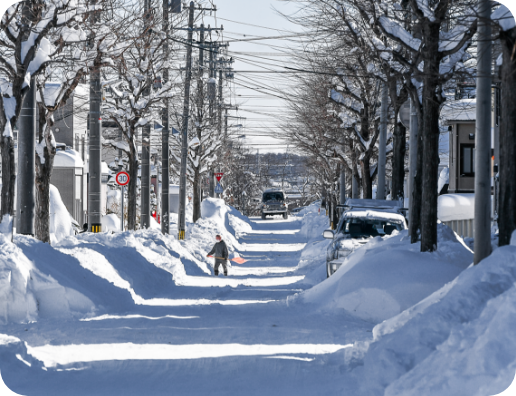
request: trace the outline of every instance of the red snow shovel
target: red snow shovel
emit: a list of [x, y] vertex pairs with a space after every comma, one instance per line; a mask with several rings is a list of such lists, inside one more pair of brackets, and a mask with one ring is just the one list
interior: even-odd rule
[[243, 264], [248, 260], [246, 260], [241, 257], [236, 257], [230, 260], [233, 261], [237, 263], [238, 264]]

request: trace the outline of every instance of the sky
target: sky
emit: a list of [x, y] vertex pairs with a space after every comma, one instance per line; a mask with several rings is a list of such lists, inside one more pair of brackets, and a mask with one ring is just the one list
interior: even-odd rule
[[[281, 66], [292, 63], [288, 51], [296, 45], [296, 36], [302, 29], [281, 16], [278, 11], [291, 16], [298, 10], [297, 6], [290, 2], [271, 0], [213, 0], [217, 7], [216, 17], [206, 15], [204, 21], [212, 26], [224, 26], [223, 39], [230, 43], [228, 55], [234, 59], [235, 78], [231, 85], [233, 92], [230, 104], [238, 106], [238, 111], [231, 111], [230, 116], [244, 118], [230, 118], [229, 125], [244, 125], [236, 132], [239, 136], [246, 135], [241, 141], [255, 153], [257, 149], [261, 153], [270, 151], [283, 152], [287, 149], [287, 143], [274, 137], [281, 136], [280, 124], [286, 111], [285, 100], [279, 99], [288, 91], [290, 74], [277, 74], [270, 71], [276, 70], [287, 71]], [[278, 37], [289, 36], [284, 38], [264, 39], [268, 37]]]

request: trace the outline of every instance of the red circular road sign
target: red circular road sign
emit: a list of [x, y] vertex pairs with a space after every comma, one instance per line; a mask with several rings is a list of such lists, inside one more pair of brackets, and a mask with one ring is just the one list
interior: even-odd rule
[[123, 171], [116, 174], [116, 183], [121, 186], [126, 186], [129, 182], [130, 178], [128, 173]]

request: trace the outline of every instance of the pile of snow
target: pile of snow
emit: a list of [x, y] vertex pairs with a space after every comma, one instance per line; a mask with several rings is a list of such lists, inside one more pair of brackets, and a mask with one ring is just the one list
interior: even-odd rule
[[456, 220], [466, 220], [474, 218], [474, 203], [475, 193], [465, 193], [463, 194], [445, 194], [438, 197], [438, 219], [445, 222]]
[[13, 219], [10, 215], [6, 214], [1, 220], [0, 225], [0, 234], [2, 234], [6, 239], [10, 239], [12, 235], [13, 227]]
[[[38, 259], [38, 267], [25, 253], [23, 247], [15, 244], [0, 234], [0, 301], [0, 324], [27, 322], [45, 318], [60, 318], [81, 317], [93, 313], [95, 308], [91, 300], [76, 290], [76, 286], [81, 282], [79, 278], [68, 287], [60, 284], [55, 277], [49, 274], [49, 269], [55, 266], [60, 266], [63, 262], [55, 261], [55, 257], [49, 257], [39, 252], [35, 252]], [[22, 241], [22, 245], [35, 243], [41, 246], [43, 250], [52, 249], [48, 244], [37, 242], [32, 238], [19, 236], [15, 237]]]
[[346, 258], [338, 271], [327, 280], [298, 296], [301, 301], [314, 305], [317, 310], [334, 312], [342, 309], [362, 319], [373, 322], [380, 322], [396, 315], [417, 303], [452, 280], [471, 264], [473, 257], [472, 253], [452, 230], [442, 224], [438, 227], [438, 251], [431, 253], [420, 253], [420, 243], [411, 244], [406, 230], [384, 238], [376, 237]]
[[320, 208], [320, 201], [317, 201], [304, 208], [299, 212], [298, 216], [302, 216], [302, 224], [300, 234], [306, 237], [307, 241], [318, 239], [324, 230], [330, 227], [329, 219], [326, 215], [326, 211]]
[[[507, 388], [513, 379], [516, 368], [516, 340], [514, 333], [516, 318], [516, 246], [512, 244], [498, 249], [480, 263], [465, 270], [451, 283], [444, 286], [427, 298], [399, 315], [376, 326], [373, 331], [373, 341], [364, 343], [357, 343], [345, 353], [347, 362], [357, 367], [354, 372], [361, 387], [356, 394], [399, 396], [419, 394], [424, 395], [460, 395], [481, 396], [498, 394]], [[514, 233], [512, 242], [516, 242]]]
[[50, 183], [50, 238], [52, 244], [69, 236], [75, 235], [75, 232], [72, 226], [72, 218], [62, 200], [58, 189]]
[[102, 231], [108, 231], [117, 232], [121, 231], [121, 222], [119, 217], [115, 214], [110, 214], [108, 215], [102, 216]]
[[[29, 322], [45, 318], [79, 318], [115, 312], [127, 312], [139, 305], [152, 305], [161, 298], [175, 297], [181, 299], [187, 297], [189, 281], [189, 276], [195, 275], [202, 276], [211, 275], [211, 260], [205, 257], [213, 245], [217, 233], [223, 235], [232, 253], [239, 244], [236, 236], [251, 230], [249, 220], [220, 200], [207, 200], [203, 202], [203, 218], [193, 225], [186, 240], [178, 241], [173, 235], [163, 235], [157, 222], [152, 217], [150, 229], [133, 232], [120, 232], [120, 221], [114, 213], [103, 217], [103, 229], [114, 233], [86, 233], [75, 236], [71, 226], [71, 219], [55, 187], [51, 185], [51, 228], [52, 246], [29, 237], [16, 235], [12, 244], [7, 218], [1, 225], [0, 242], [0, 300], [0, 324]], [[208, 287], [206, 293], [211, 293]]]

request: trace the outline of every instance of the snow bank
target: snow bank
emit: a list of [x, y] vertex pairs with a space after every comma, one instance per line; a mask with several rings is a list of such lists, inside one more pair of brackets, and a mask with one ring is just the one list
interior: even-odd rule
[[442, 221], [464, 220], [473, 219], [474, 217], [474, 201], [475, 193], [465, 194], [445, 194], [438, 197], [438, 218]]
[[315, 202], [306, 207], [299, 212], [299, 216], [303, 216], [301, 223], [301, 227], [299, 234], [306, 238], [307, 243], [301, 254], [298, 267], [308, 271], [305, 276], [302, 284], [314, 285], [323, 281], [326, 277], [326, 251], [329, 245], [332, 241], [322, 237], [323, 231], [329, 228], [329, 221], [328, 217], [323, 210], [319, 213], [320, 202]]
[[314, 305], [317, 310], [334, 312], [340, 310], [344, 310], [364, 320], [375, 322], [380, 322], [396, 315], [417, 303], [452, 280], [471, 264], [473, 257], [471, 251], [465, 247], [451, 229], [441, 224], [438, 229], [439, 238], [438, 249], [435, 253], [420, 253], [420, 244], [411, 244], [406, 230], [383, 239], [379, 237], [372, 239], [369, 243], [357, 250], [345, 259], [341, 267], [332, 277], [299, 295], [301, 301]]
[[7, 215], [4, 215], [0, 223], [0, 234], [1, 234], [8, 240], [11, 238], [12, 234], [13, 223], [13, 219], [10, 215], [6, 214]]
[[58, 189], [50, 183], [50, 233], [51, 243], [54, 243], [67, 237], [75, 235], [72, 225], [72, 218], [62, 200]]
[[330, 226], [329, 219], [324, 209], [319, 210], [320, 208], [320, 203], [321, 202], [317, 201], [304, 208], [299, 212], [298, 216], [302, 216], [302, 224], [300, 234], [306, 237], [307, 241], [315, 239], [319, 239], [323, 231], [331, 227]]
[[[0, 324], [15, 323], [22, 323], [43, 318], [63, 318], [75, 316], [84, 316], [94, 311], [94, 304], [85, 296], [73, 288], [60, 285], [56, 279], [45, 271], [35, 266], [34, 262], [26, 256], [22, 248], [11, 242], [0, 233], [0, 302]], [[44, 267], [54, 265], [54, 259], [40, 255], [39, 260]], [[16, 239], [26, 242], [31, 241], [36, 244], [52, 249], [48, 244], [44, 244], [28, 237], [17, 236]]]
[[347, 361], [360, 366], [354, 371], [357, 376], [375, 380], [362, 382], [359, 394], [395, 396], [412, 395], [462, 395], [481, 396], [498, 394], [507, 388], [513, 379], [516, 368], [516, 339], [513, 334], [516, 323], [516, 245], [499, 248], [477, 266], [473, 266], [464, 271], [451, 283], [446, 285], [418, 304], [399, 315], [375, 327], [373, 331], [374, 339], [369, 343], [362, 344], [358, 343], [346, 355]]
[[110, 214], [108, 215], [102, 216], [102, 231], [108, 231], [117, 232], [121, 231], [121, 223], [119, 217], [115, 214]]
[[[56, 188], [51, 186], [51, 210], [53, 214], [51, 221], [53, 245], [41, 243], [33, 238], [16, 235], [14, 243], [10, 242], [11, 234], [0, 234], [0, 324], [29, 322], [45, 318], [82, 318], [97, 314], [129, 312], [139, 305], [151, 305], [160, 299], [185, 298], [191, 290], [187, 287], [193, 282], [191, 276], [211, 275], [211, 260], [205, 257], [215, 242], [215, 234], [219, 233], [223, 235], [231, 252], [238, 243], [237, 236], [251, 230], [248, 219], [219, 200], [208, 200], [203, 203], [203, 218], [191, 227], [190, 234], [186, 240], [180, 242], [173, 236], [162, 234], [157, 223], [152, 219], [153, 228], [134, 232], [98, 233], [86, 233], [73, 236], [69, 215], [61, 201]], [[104, 229], [119, 230], [118, 218], [114, 214], [103, 217]], [[206, 294], [211, 295], [211, 291], [207, 287]], [[3, 223], [1, 228], [9, 228]]]

